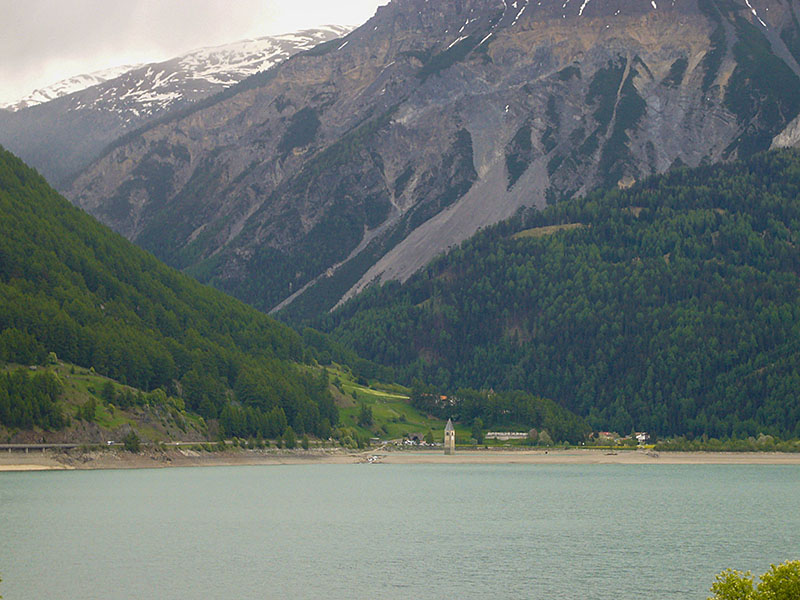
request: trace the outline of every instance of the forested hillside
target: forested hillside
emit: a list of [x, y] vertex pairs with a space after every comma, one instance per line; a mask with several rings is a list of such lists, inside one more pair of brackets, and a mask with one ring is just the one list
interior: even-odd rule
[[633, 427], [667, 435], [747, 436], [762, 432], [791, 436], [800, 436], [800, 153], [782, 150], [728, 165], [674, 170], [628, 189], [594, 193], [584, 198], [562, 202], [541, 212], [531, 211], [481, 232], [406, 282], [374, 286], [327, 318], [323, 325], [338, 341], [379, 362], [395, 367], [400, 380], [419, 378], [436, 384], [441, 391], [463, 387], [524, 390], [553, 399], [587, 418], [592, 426], [628, 433]]
[[[266, 434], [290, 425], [297, 431], [327, 436], [338, 414], [325, 378], [311, 375], [301, 364], [306, 353], [300, 337], [290, 329], [259, 312], [168, 267], [103, 226], [59, 196], [42, 177], [0, 147], [0, 366], [5, 362], [28, 364], [42, 363], [51, 351], [65, 360], [145, 390], [161, 389], [184, 400], [187, 408], [207, 418], [225, 417], [229, 421], [245, 421], [251, 434]], [[13, 393], [11, 377], [2, 395], [0, 417], [15, 422], [4, 425], [58, 428], [63, 422], [55, 404], [58, 384], [48, 379], [31, 383], [31, 394]], [[17, 406], [23, 396], [32, 398], [31, 405], [23, 411]]]

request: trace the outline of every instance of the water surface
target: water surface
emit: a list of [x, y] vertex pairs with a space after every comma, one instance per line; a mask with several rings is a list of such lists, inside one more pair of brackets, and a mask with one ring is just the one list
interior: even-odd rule
[[704, 599], [715, 574], [728, 566], [762, 574], [770, 564], [800, 557], [800, 466], [726, 465], [302, 465], [99, 471], [0, 473], [1, 593], [6, 600], [45, 599], [344, 598], [507, 598], [624, 600], [629, 599]]

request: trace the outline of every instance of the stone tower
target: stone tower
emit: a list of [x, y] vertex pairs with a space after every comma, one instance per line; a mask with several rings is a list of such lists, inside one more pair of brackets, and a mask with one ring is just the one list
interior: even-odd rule
[[453, 424], [451, 419], [449, 418], [445, 428], [444, 435], [444, 453], [447, 455], [453, 454], [455, 451], [455, 432]]

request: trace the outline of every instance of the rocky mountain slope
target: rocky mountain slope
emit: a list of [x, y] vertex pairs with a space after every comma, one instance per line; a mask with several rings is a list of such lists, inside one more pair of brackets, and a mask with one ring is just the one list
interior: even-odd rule
[[301, 54], [209, 101], [145, 129], [114, 146], [76, 179], [68, 195], [72, 200], [159, 257], [263, 309], [285, 309], [297, 318], [317, 313], [352, 295], [375, 279], [406, 279], [440, 252], [524, 206], [540, 207], [600, 185], [627, 187], [640, 178], [680, 164], [693, 165], [748, 156], [779, 141], [794, 143], [800, 106], [800, 3], [781, 0], [475, 0], [455, 1], [393, 0], [364, 25], [342, 39]]
[[73, 77], [40, 90], [0, 110], [0, 142], [37, 168], [53, 183], [59, 185], [96, 158], [106, 145], [140, 126], [148, 120], [212, 95], [257, 73], [268, 69], [295, 54], [348, 32], [349, 27], [327, 26], [278, 36], [271, 36], [193, 51], [165, 62], [124, 67]]

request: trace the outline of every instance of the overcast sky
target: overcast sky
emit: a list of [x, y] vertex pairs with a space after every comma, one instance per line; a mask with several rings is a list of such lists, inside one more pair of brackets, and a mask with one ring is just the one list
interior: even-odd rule
[[372, 16], [379, 5], [386, 4], [389, 0], [0, 0], [0, 21], [2, 28], [0, 39], [0, 104], [20, 99], [36, 89], [75, 75], [99, 70], [114, 66], [165, 60], [199, 47], [217, 45], [243, 39], [283, 33], [324, 24], [359, 25]]

